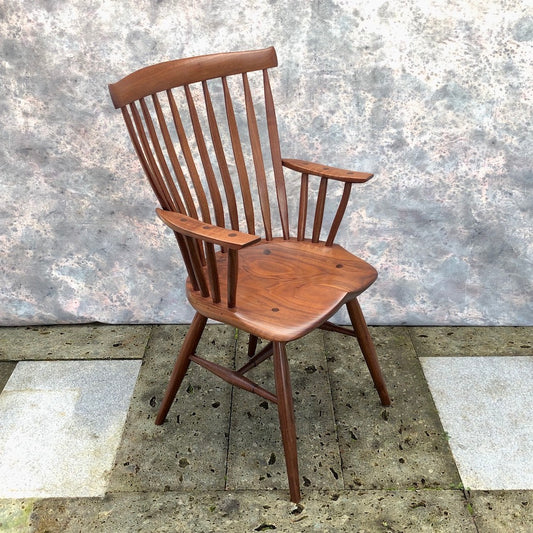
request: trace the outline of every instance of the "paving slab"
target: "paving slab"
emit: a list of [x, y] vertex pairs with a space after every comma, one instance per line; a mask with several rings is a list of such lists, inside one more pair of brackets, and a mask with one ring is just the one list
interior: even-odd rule
[[25, 360], [94, 359], [142, 359], [150, 334], [151, 326], [89, 324], [91, 325], [46, 326], [0, 327], [0, 360], [20, 361]]
[[118, 533], [134, 531], [143, 532], [192, 531], [200, 533], [215, 532], [253, 532], [257, 531], [298, 532], [310, 531], [335, 532], [414, 532], [418, 533], [455, 532], [475, 533], [476, 529], [461, 492], [452, 490], [448, 491], [421, 490], [417, 491], [366, 491], [310, 492], [304, 499], [301, 506], [297, 507], [287, 502], [285, 491], [227, 491], [195, 493], [151, 493], [111, 494], [104, 499], [48, 500], [36, 502], [31, 515], [29, 531], [42, 533], [46, 531], [89, 532], [93, 531]]
[[415, 349], [419, 357], [458, 356], [500, 356], [533, 355], [533, 327], [412, 327], [408, 328]]
[[346, 488], [363, 489], [451, 488], [460, 486], [460, 479], [447, 440], [417, 357], [413, 348], [407, 328], [373, 327], [371, 331], [392, 402], [391, 407], [382, 407], [362, 355], [354, 338], [330, 332], [325, 333], [325, 346], [331, 382], [331, 386]]
[[470, 507], [472, 510], [474, 519], [480, 533], [531, 533], [533, 529], [533, 491], [472, 491], [469, 496]]
[[26, 361], [18, 363], [0, 396], [0, 497], [4, 498], [101, 496], [105, 494], [109, 473], [122, 432], [130, 399], [141, 361]]
[[[255, 486], [229, 491], [223, 490], [230, 419], [231, 387], [194, 364], [165, 424], [160, 429], [152, 423], [187, 326], [156, 326], [139, 379], [123, 438], [110, 478], [106, 497], [27, 499], [0, 499], [0, 531], [93, 531], [114, 532], [147, 531], [275, 531], [444, 532], [532, 532], [532, 491], [464, 491], [443, 430], [412, 345], [422, 354], [442, 356], [519, 355], [530, 346], [532, 328], [463, 328], [371, 328], [393, 400], [392, 408], [382, 408], [355, 340], [331, 333], [322, 333], [326, 354], [343, 466], [338, 478], [353, 490], [343, 490], [340, 484], [325, 490], [316, 490], [328, 477], [317, 477], [318, 485], [302, 486], [302, 505], [297, 507], [289, 502], [284, 469], [274, 470], [283, 460], [282, 452], [270, 466], [271, 455], [255, 451], [269, 441], [260, 436], [256, 443], [249, 441], [253, 434], [242, 436], [257, 456], [256, 464], [271, 475], [271, 490], [253, 490]], [[321, 405], [325, 400], [314, 395], [313, 380], [322, 381], [322, 368], [296, 351], [290, 361], [296, 403], [301, 402], [301, 387], [312, 395], [308, 403]], [[222, 364], [232, 365], [235, 337], [233, 329], [209, 325], [198, 352]], [[314, 454], [320, 452], [312, 438], [325, 432], [313, 430], [312, 422], [324, 425], [319, 411], [312, 416], [314, 406], [302, 405], [297, 413], [305, 413], [303, 424], [309, 425], [299, 435], [300, 460], [316, 466]], [[276, 410], [252, 404], [246, 413], [261, 410], [257, 417], [246, 421], [255, 424], [273, 414], [272, 434], [279, 435]], [[0, 354], [0, 388], [16, 366], [14, 352]], [[83, 335], [74, 349], [66, 342], [58, 348], [59, 357], [87, 357]], [[120, 341], [103, 333], [105, 339], [97, 335], [93, 340], [103, 346], [96, 358], [103, 358]], [[273, 387], [268, 361], [257, 372]], [[331, 460], [330, 441], [319, 438], [318, 444]], [[237, 346], [237, 365], [245, 358], [242, 338]], [[24, 345], [19, 351], [30, 359], [38, 358]], [[302, 435], [312, 435], [311, 443], [301, 443]], [[256, 397], [242, 391], [244, 403]], [[217, 417], [208, 414], [223, 408], [227, 411]], [[180, 433], [184, 415], [188, 431]], [[21, 331], [27, 328], [1, 328], [0, 335], [7, 329]], [[139, 326], [146, 330], [148, 340], [152, 326]], [[488, 339], [485, 345], [478, 344], [481, 337]], [[414, 329], [426, 336], [414, 337]]]
[[533, 407], [533, 357], [513, 357], [472, 357], [420, 358], [421, 362], [444, 427], [449, 437], [449, 443], [459, 470], [464, 486], [473, 490], [494, 490], [533, 489], [533, 425], [530, 420]]
[[29, 531], [30, 525], [30, 517], [33, 510], [34, 499], [0, 499], [0, 531], [12, 533], [25, 533]]
[[3, 389], [9, 378], [16, 366], [16, 362], [12, 362], [0, 361], [0, 394]]
[[[224, 488], [226, 468], [227, 442], [229, 422], [231, 387], [219, 378], [194, 364], [191, 365], [164, 424], [157, 427], [154, 422], [176, 358], [188, 326], [154, 326], [153, 331], [133, 395], [122, 441], [118, 451], [109, 486], [109, 491], [161, 491], [191, 489], [204, 490]], [[211, 325], [206, 328], [197, 350], [197, 355], [229, 367], [233, 362], [235, 329], [224, 326]]]
[[[298, 455], [301, 487], [343, 489], [342, 467], [338, 445], [327, 366], [324, 354], [323, 331], [315, 331], [302, 339], [288, 344], [287, 349], [293, 391], [297, 436]], [[288, 484], [283, 449], [279, 427], [277, 406], [251, 393], [235, 388], [233, 394], [231, 426], [228, 458], [227, 489], [246, 489], [287, 488]], [[268, 360], [248, 373], [248, 377], [270, 391], [275, 392], [272, 360]], [[237, 353], [238, 367], [246, 363], [246, 342], [240, 342]], [[247, 335], [242, 335], [243, 340], [247, 341]]]

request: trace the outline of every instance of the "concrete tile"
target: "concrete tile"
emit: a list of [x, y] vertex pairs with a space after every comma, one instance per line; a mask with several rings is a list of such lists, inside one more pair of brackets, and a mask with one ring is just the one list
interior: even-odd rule
[[125, 326], [94, 324], [88, 325], [53, 326], [39, 327], [35, 326], [21, 327], [0, 327], [0, 360], [7, 360], [18, 361], [22, 360], [93, 359], [142, 359], [152, 326], [139, 326], [131, 325]]
[[25, 500], [15, 499], [0, 499], [0, 531], [12, 533], [26, 533], [30, 527], [30, 518], [33, 508], [34, 500], [32, 499]]
[[285, 491], [227, 491], [196, 493], [148, 493], [114, 494], [102, 499], [64, 500], [48, 500], [36, 502], [31, 518], [30, 531], [40, 533], [47, 531], [120, 533], [133, 531], [146, 532], [179, 531], [216, 532], [249, 532], [274, 530], [281, 533], [288, 532], [320, 531], [333, 533], [348, 532], [406, 532], [416, 533], [455, 532], [476, 533], [474, 522], [468, 511], [461, 491], [445, 491], [422, 490], [418, 491], [367, 491], [309, 492], [299, 508], [289, 503]]
[[16, 366], [16, 362], [10, 362], [0, 361], [0, 392], [2, 391], [10, 376]]
[[445, 358], [422, 358], [421, 362], [444, 427], [449, 437], [449, 442], [464, 485], [473, 490], [492, 490], [533, 489], [533, 460], [532, 456], [533, 428], [530, 415], [533, 408], [533, 357], [449, 357]]
[[488, 533], [530, 533], [533, 529], [533, 491], [472, 491], [469, 497], [474, 519], [479, 532]]
[[371, 330], [392, 401], [391, 408], [382, 407], [356, 340], [339, 334], [327, 332], [324, 336], [346, 488], [379, 489], [421, 488], [426, 487], [450, 488], [460, 485], [460, 479], [419, 362], [416, 356], [406, 328], [375, 327]]
[[[297, 431], [300, 478], [301, 487], [339, 489], [344, 488], [339, 450], [337, 440], [326, 360], [324, 355], [323, 332], [316, 331], [299, 340], [287, 345], [287, 350], [291, 374]], [[277, 406], [251, 393], [235, 388], [234, 392], [228, 458], [227, 487], [233, 490], [240, 489], [288, 488], [288, 484], [283, 449], [279, 427]], [[249, 372], [248, 377], [269, 390], [275, 392], [272, 361], [270, 360]], [[241, 341], [238, 352], [239, 367], [246, 361], [246, 343]], [[241, 335], [246, 342], [247, 335]]]
[[533, 327], [410, 327], [409, 331], [418, 357], [456, 356], [502, 356], [533, 355]]
[[141, 361], [51, 361], [43, 362], [25, 361], [18, 363], [0, 397], [0, 498], [99, 496], [105, 493], [108, 476], [121, 435], [131, 395]]
[[[178, 352], [180, 348], [188, 326], [154, 326], [152, 334], [131, 403], [122, 441], [118, 451], [110, 482], [110, 491], [191, 490], [224, 489], [231, 392], [231, 387], [219, 378], [194, 364], [191, 365], [165, 423], [161, 426], [156, 426], [154, 421]], [[224, 326], [208, 325], [197, 349], [198, 356], [229, 366], [233, 365], [234, 349], [234, 329]]]

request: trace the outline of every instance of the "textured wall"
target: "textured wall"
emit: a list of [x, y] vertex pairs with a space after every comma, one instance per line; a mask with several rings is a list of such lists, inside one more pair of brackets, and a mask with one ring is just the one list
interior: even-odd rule
[[108, 322], [187, 322], [192, 316], [183, 294], [183, 271], [175, 244], [153, 214], [154, 202], [128, 143], [120, 115], [112, 109], [105, 85], [146, 64], [195, 54], [276, 46], [280, 65], [273, 79], [284, 155], [375, 172], [375, 179], [358, 189], [350, 206], [354, 215], [342, 227], [340, 242], [377, 266], [380, 279], [361, 300], [371, 324], [532, 324], [532, 108], [533, 6], [530, 0], [406, 0], [402, 2], [339, 0], [292, 1], [124, 0], [0, 0], [0, 194], [1, 246], [0, 324], [101, 321]]

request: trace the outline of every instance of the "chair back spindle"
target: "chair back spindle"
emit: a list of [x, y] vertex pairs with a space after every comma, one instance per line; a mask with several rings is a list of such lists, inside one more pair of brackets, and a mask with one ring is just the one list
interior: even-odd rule
[[226, 115], [230, 134], [232, 150], [239, 180], [240, 188], [243, 201], [248, 233], [255, 234], [255, 218], [249, 180], [239, 133], [232, 101], [230, 94], [226, 77], [222, 77]]
[[245, 96], [246, 114], [248, 129], [257, 184], [259, 198], [266, 240], [272, 240], [272, 229], [269, 197], [262, 151], [256, 116], [247, 73], [243, 73], [242, 76]]
[[[316, 243], [320, 242], [321, 233], [324, 226], [324, 214], [327, 197], [328, 179], [322, 177], [320, 181], [315, 206], [313, 222], [311, 242]], [[328, 247], [332, 247], [347, 207], [353, 182], [345, 181], [342, 193], [335, 212], [335, 215], [331, 221], [328, 234], [324, 244]], [[301, 177], [299, 201], [298, 223], [297, 228], [297, 240], [302, 241], [306, 239], [306, 231], [309, 196], [309, 175], [302, 172]], [[335, 205], [334, 199], [329, 205]]]
[[276, 190], [277, 199], [282, 229], [284, 239], [290, 239], [287, 198], [282, 165], [279, 137], [273, 99], [267, 69], [263, 70], [263, 78], [265, 97], [265, 102], [269, 140], [271, 151], [272, 161]]
[[[290, 239], [287, 200], [277, 125], [268, 70], [278, 64], [273, 47], [264, 50], [218, 54], [172, 61], [144, 68], [111, 85], [110, 90], [115, 107], [121, 109], [137, 156], [163, 210], [176, 212], [208, 224], [261, 236], [272, 241], [274, 232], [271, 202], [276, 203], [283, 239]], [[235, 250], [218, 247], [223, 253], [228, 252], [226, 280], [222, 283], [216, 257], [217, 248], [213, 243], [175, 232], [193, 289], [218, 304], [225, 297], [228, 307], [235, 306], [237, 254]], [[270, 151], [272, 166], [265, 164], [264, 154]], [[271, 183], [276, 193], [274, 202], [269, 193]], [[253, 201], [253, 190], [257, 190], [258, 204]], [[227, 294], [222, 294], [222, 286], [226, 286]]]

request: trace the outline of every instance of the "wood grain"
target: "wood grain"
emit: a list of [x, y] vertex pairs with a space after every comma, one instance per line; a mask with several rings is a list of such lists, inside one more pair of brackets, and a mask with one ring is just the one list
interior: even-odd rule
[[146, 96], [172, 88], [205, 80], [268, 68], [277, 67], [277, 60], [276, 53], [273, 47], [260, 50], [215, 54], [179, 59], [145, 67], [136, 71], [117, 82], [109, 85], [109, 89], [113, 103], [117, 109]]
[[[301, 241], [276, 238], [272, 241], [265, 241], [239, 250], [239, 275], [237, 291], [237, 305], [232, 309], [228, 309], [224, 297], [219, 304], [215, 304], [208, 298], [204, 298], [188, 284], [187, 293], [190, 302], [198, 311], [213, 319], [226, 323], [265, 339], [285, 342], [299, 338], [322, 324], [344, 304], [368, 288], [377, 279], [377, 272], [371, 265], [351, 254], [337, 244], [327, 248], [323, 243], [315, 244], [308, 240]], [[217, 254], [219, 272], [221, 280], [221, 294], [225, 293], [224, 277], [227, 266], [227, 254]]]
[[373, 174], [337, 168], [324, 165], [296, 159], [283, 159], [282, 162], [284, 167], [303, 173], [336, 180], [357, 183], [364, 183], [374, 176]]
[[245, 96], [246, 113], [250, 143], [251, 146], [257, 185], [265, 234], [267, 240], [272, 240], [272, 230], [269, 195], [265, 171], [262, 149], [252, 95], [247, 74], [243, 72], [242, 77]]
[[239, 249], [261, 241], [259, 236], [248, 234], [206, 223], [188, 216], [170, 211], [167, 211], [157, 208], [156, 213], [170, 228], [182, 234], [232, 249]]

